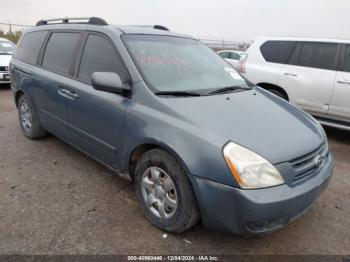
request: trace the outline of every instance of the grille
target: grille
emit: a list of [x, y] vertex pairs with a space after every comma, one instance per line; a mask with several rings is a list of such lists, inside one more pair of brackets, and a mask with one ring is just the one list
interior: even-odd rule
[[9, 67], [5, 66], [0, 66], [0, 72], [5, 72], [9, 71]]
[[323, 143], [320, 147], [310, 153], [298, 158], [291, 161], [290, 162], [291, 165], [295, 172], [295, 175], [293, 180], [292, 183], [298, 183], [316, 174], [322, 167], [326, 161], [328, 157], [328, 148], [329, 147], [324, 144]]

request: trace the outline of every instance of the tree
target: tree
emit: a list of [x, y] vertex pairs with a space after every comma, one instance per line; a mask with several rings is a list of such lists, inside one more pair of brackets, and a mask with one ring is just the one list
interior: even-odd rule
[[13, 32], [8, 31], [8, 32], [5, 33], [3, 30], [0, 30], [0, 38], [4, 38], [9, 40], [17, 44], [18, 41], [22, 35], [22, 30], [17, 30]]

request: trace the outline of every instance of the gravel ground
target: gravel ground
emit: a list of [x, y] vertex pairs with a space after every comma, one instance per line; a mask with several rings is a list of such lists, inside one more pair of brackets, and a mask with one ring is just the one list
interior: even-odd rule
[[208, 231], [200, 224], [182, 234], [166, 234], [151, 226], [141, 214], [130, 183], [120, 178], [98, 163], [51, 135], [41, 140], [31, 141], [22, 136], [10, 90], [3, 86], [0, 91], [0, 254], [169, 254], [209, 254], [214, 255], [231, 254], [350, 254], [350, 132], [327, 128], [330, 148], [335, 158], [335, 172], [328, 188], [314, 204], [311, 210], [302, 217], [279, 231], [263, 236], [246, 238], [234, 235]]

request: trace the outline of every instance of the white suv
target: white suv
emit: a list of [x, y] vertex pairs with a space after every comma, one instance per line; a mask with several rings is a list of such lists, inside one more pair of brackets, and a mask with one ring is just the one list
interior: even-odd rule
[[10, 83], [9, 64], [16, 47], [13, 43], [6, 39], [2, 38], [0, 38], [0, 84], [5, 83]]
[[316, 117], [322, 124], [350, 130], [350, 40], [321, 39], [309, 38], [270, 37], [268, 38], [258, 38], [249, 48], [247, 54], [240, 62], [237, 69], [252, 82], [297, 105]]

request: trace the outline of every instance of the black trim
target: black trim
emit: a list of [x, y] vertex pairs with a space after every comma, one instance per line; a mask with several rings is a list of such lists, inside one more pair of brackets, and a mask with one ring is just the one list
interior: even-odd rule
[[[72, 75], [74, 79], [78, 79], [78, 77], [80, 66], [81, 60], [86, 43], [89, 33], [86, 31], [84, 31], [81, 38], [79, 43], [79, 47], [76, 54], [75, 59], [73, 74]], [[82, 82], [86, 83], [83, 81], [82, 81]]]
[[39, 53], [38, 57], [37, 58], [36, 65], [40, 67], [41, 67], [42, 62], [44, 54], [46, 49], [47, 43], [50, 37], [52, 32], [49, 30], [48, 30], [41, 47]]
[[337, 71], [344, 71], [345, 58], [345, 54], [346, 46], [345, 44], [341, 44], [341, 50], [339, 56], [337, 67]]

